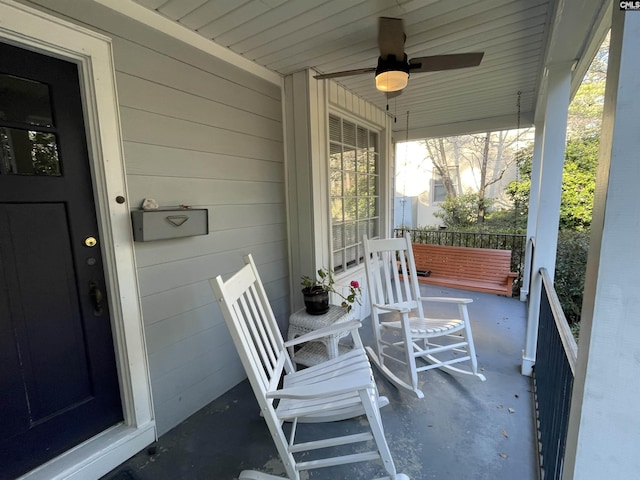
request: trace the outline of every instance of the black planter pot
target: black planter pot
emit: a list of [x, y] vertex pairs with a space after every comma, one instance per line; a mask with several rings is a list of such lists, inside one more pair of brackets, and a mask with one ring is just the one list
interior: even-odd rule
[[320, 287], [313, 287], [311, 288], [306, 288], [302, 289], [306, 310], [309, 315], [321, 315], [327, 313], [329, 309], [329, 293]]

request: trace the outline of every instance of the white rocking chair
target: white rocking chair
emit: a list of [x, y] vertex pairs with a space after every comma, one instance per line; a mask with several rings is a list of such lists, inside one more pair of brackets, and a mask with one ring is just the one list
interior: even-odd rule
[[[472, 299], [440, 297], [421, 297], [410, 237], [407, 232], [404, 238], [369, 240], [365, 234], [363, 238], [368, 289], [371, 305], [371, 321], [374, 333], [375, 349], [366, 347], [372, 361], [389, 380], [399, 388], [414, 392], [420, 399], [425, 396], [418, 386], [417, 373], [435, 368], [476, 376], [484, 382], [485, 378], [478, 370], [467, 305]], [[424, 315], [423, 302], [436, 302], [456, 304], [458, 308], [458, 318], [428, 318]], [[397, 315], [391, 321], [385, 321], [379, 316], [393, 312]], [[470, 370], [458, 368], [452, 365], [468, 361]], [[419, 366], [415, 359], [425, 360]]]
[[[279, 330], [252, 257], [248, 255], [243, 268], [224, 283], [220, 276], [210, 282], [264, 417], [290, 480], [300, 480], [299, 471], [380, 459], [388, 475], [386, 479], [409, 479], [406, 475], [397, 473], [384, 435], [379, 408], [378, 394], [369, 362], [358, 333], [359, 321], [341, 323], [312, 332], [285, 343]], [[315, 366], [296, 372], [286, 348], [344, 330], [351, 332], [355, 348], [345, 354]], [[326, 422], [350, 418], [365, 414], [371, 431], [332, 438], [325, 438], [303, 443], [295, 443], [296, 430], [299, 423]], [[297, 459], [309, 452], [341, 445], [362, 444], [356, 453], [303, 461]], [[283, 478], [256, 471], [242, 471], [239, 480], [262, 480]], [[284, 422], [292, 422], [291, 432], [288, 439], [282, 427]], [[374, 449], [365, 452], [366, 442], [373, 440]]]

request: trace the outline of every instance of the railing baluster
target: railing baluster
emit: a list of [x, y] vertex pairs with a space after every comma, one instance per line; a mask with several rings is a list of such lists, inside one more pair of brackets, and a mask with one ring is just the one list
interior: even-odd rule
[[577, 348], [547, 271], [543, 267], [540, 271], [543, 279], [543, 285], [539, 321], [536, 361], [534, 371], [534, 380], [536, 397], [543, 470], [545, 480], [556, 480], [562, 477], [563, 463], [571, 397], [577, 353]]

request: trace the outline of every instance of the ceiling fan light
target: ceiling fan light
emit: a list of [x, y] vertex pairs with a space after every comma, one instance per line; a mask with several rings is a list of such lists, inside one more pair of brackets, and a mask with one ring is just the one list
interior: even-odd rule
[[393, 92], [401, 90], [407, 86], [410, 68], [407, 59], [406, 53], [402, 60], [396, 60], [395, 55], [388, 55], [385, 59], [379, 57], [375, 75], [376, 87], [379, 91], [388, 92]]
[[382, 72], [376, 75], [375, 79], [376, 81], [376, 87], [379, 91], [390, 92], [401, 90], [407, 86], [409, 75], [408, 73], [400, 70], [389, 70], [391, 71]]

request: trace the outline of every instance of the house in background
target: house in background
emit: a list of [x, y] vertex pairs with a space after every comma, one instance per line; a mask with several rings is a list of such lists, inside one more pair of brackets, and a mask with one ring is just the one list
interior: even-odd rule
[[[393, 226], [394, 141], [514, 128], [513, 102], [517, 91], [523, 91], [522, 125], [537, 127], [528, 235], [533, 243], [528, 334], [521, 370], [530, 375], [535, 364], [541, 267], [553, 273], [567, 106], [604, 33], [611, 25], [612, 37], [603, 141], [581, 336], [565, 465], [568, 478], [633, 477], [640, 468], [634, 450], [640, 430], [637, 408], [639, 363], [636, 278], [640, 263], [635, 244], [639, 233], [635, 195], [640, 176], [635, 122], [638, 118], [640, 14], [604, 0], [360, 1], [248, 0], [240, 3], [211, 0], [0, 0], [0, 137], [2, 156], [0, 163], [0, 433], [0, 477], [97, 479], [245, 378], [207, 279], [237, 271], [245, 253], [253, 253], [277, 317], [284, 329], [289, 314], [302, 305], [298, 279], [324, 265], [338, 270], [340, 283], [363, 278], [361, 235], [389, 237]], [[315, 73], [375, 66], [377, 17], [404, 17], [409, 57], [484, 50], [483, 63], [474, 70], [415, 74], [401, 96], [388, 101], [367, 74], [320, 82]], [[209, 234], [148, 242], [133, 242], [131, 215], [149, 197], [163, 206], [207, 209]], [[411, 125], [405, 133], [403, 114], [394, 122], [388, 110], [407, 111], [411, 105]]]
[[[397, 143], [395, 153], [395, 179], [394, 228], [436, 226], [442, 225], [442, 220], [434, 215], [445, 200], [447, 195], [443, 177], [437, 170], [426, 146], [426, 140]], [[484, 196], [492, 200], [491, 209], [497, 210], [511, 207], [512, 203], [504, 191], [509, 183], [518, 177], [516, 158], [518, 146], [532, 140], [532, 135], [518, 134], [514, 131], [491, 132], [485, 171], [486, 175]], [[444, 139], [444, 145], [449, 147], [447, 154], [448, 170], [456, 195], [468, 193], [478, 193], [482, 182], [481, 164], [486, 134], [476, 134]]]

